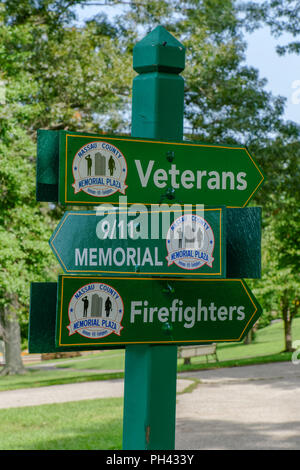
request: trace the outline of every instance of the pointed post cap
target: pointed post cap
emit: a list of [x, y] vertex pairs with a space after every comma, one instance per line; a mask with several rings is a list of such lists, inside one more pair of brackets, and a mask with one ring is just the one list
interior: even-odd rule
[[157, 26], [154, 30], [149, 33], [146, 37], [136, 44], [133, 50], [133, 69], [139, 73], [144, 73], [157, 71], [178, 74], [185, 68], [185, 47], [162, 26]]

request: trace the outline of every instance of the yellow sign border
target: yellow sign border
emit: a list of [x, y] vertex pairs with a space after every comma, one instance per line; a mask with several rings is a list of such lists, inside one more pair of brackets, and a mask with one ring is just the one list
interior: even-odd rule
[[[120, 137], [108, 137], [104, 135], [101, 137], [90, 135], [91, 136], [72, 134], [66, 134], [65, 155], [65, 203], [78, 204], [82, 204], [87, 205], [87, 201], [75, 201], [67, 199], [67, 183], [68, 185], [67, 176], [68, 173], [67, 168], [67, 143], [68, 137], [73, 137], [93, 139], [94, 141], [109, 140], [116, 141], [114, 140], [123, 141], [149, 143], [169, 145], [187, 146], [211, 148], [221, 148], [233, 150], [244, 150], [251, 161], [260, 174], [262, 178], [253, 191], [242, 207], [245, 207], [248, 203], [252, 196], [263, 182], [265, 178], [261, 171], [253, 159], [246, 147], [237, 147], [225, 146], [209, 144], [202, 144], [179, 142], [163, 142], [159, 141], [128, 138], [124, 139]], [[104, 204], [108, 202], [106, 201], [94, 203], [96, 205]], [[122, 203], [114, 202], [109, 202], [112, 204], [117, 204], [122, 206]], [[147, 206], [153, 203], [143, 203], [139, 202], [139, 203]], [[232, 208], [238, 208], [241, 206], [226, 206]], [[134, 204], [137, 202], [130, 202], [130, 204]]]

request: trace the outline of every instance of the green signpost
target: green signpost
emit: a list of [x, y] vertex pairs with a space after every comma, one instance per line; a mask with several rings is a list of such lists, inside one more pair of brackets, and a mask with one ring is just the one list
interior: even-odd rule
[[74, 211], [66, 212], [52, 236], [50, 240], [51, 247], [65, 272], [75, 274], [88, 273], [92, 275], [107, 273], [115, 274], [138, 273], [146, 275], [177, 275], [191, 277], [199, 276], [216, 277], [225, 277], [226, 263], [226, 253], [224, 213], [225, 208], [206, 208], [197, 213], [190, 212], [184, 213], [178, 205], [177, 210], [171, 214], [169, 211], [143, 212], [145, 213], [109, 211], [106, 216], [99, 215], [96, 211]]
[[[38, 132], [37, 201], [58, 201], [65, 204], [98, 206], [96, 211], [67, 211], [50, 239], [50, 245], [66, 275], [59, 276], [58, 283], [32, 283], [31, 290], [29, 337], [29, 352], [67, 351], [126, 347], [125, 364], [123, 431], [123, 449], [175, 449], [177, 345], [199, 344], [242, 340], [261, 314], [261, 308], [242, 278], [260, 278], [260, 252], [261, 212], [259, 208], [245, 208], [264, 180], [264, 175], [247, 148], [194, 142], [183, 142], [183, 117], [184, 81], [180, 75], [185, 65], [185, 48], [160, 25], [135, 46], [133, 53], [133, 68], [138, 73], [133, 82], [132, 113], [132, 135], [128, 137], [96, 135], [75, 132], [42, 130]], [[40, 298], [44, 298], [44, 311], [40, 309]]]

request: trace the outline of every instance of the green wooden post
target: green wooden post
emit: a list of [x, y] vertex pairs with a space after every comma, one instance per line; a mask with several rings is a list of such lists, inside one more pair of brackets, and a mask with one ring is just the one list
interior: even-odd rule
[[[177, 359], [177, 346], [170, 346], [132, 345], [126, 347], [123, 432], [123, 449], [130, 450], [171, 450], [175, 448], [176, 389]], [[132, 115], [132, 136], [136, 137], [169, 140], [183, 140], [183, 121], [184, 79], [178, 75], [185, 67], [185, 47], [162, 27], [158, 26], [134, 47], [133, 54], [133, 69], [140, 74], [133, 80]], [[171, 158], [166, 152], [165, 158]]]

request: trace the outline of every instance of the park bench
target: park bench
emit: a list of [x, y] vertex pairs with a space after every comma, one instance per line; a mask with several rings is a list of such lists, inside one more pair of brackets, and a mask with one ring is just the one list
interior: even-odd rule
[[206, 345], [184, 346], [178, 347], [178, 358], [183, 358], [184, 360], [184, 364], [190, 364], [191, 362], [191, 358], [193, 357], [206, 356], [207, 363], [208, 361], [208, 356], [210, 355], [214, 356], [215, 360], [218, 361], [217, 353], [216, 348], [216, 343], [212, 343]]

